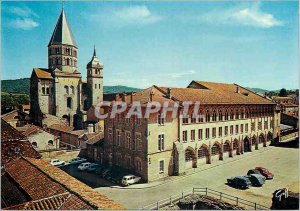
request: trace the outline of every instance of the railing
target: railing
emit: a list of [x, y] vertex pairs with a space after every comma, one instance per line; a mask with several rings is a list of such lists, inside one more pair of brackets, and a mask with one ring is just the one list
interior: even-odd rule
[[146, 210], [158, 210], [161, 208], [177, 203], [179, 200], [184, 198], [192, 194], [198, 194], [203, 195], [210, 196], [221, 201], [227, 202], [227, 203], [242, 207], [243, 209], [258, 210], [269, 210], [270, 208], [257, 203], [246, 200], [239, 197], [234, 196], [218, 191], [208, 188], [193, 188], [192, 190], [184, 191], [182, 193], [175, 195], [169, 197], [148, 205], [141, 208], [139, 209]]

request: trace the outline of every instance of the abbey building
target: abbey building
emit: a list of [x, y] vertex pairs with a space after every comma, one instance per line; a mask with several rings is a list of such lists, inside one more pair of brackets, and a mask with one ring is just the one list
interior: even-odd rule
[[66, 17], [63, 8], [53, 32], [52, 36], [48, 45], [48, 68], [33, 68], [30, 83], [30, 97], [31, 109], [30, 114], [35, 123], [41, 125], [46, 113], [67, 120], [68, 124], [78, 129], [82, 128], [84, 123], [88, 121], [87, 116], [87, 112], [90, 107], [98, 102], [103, 100], [103, 66], [97, 56], [95, 48], [91, 60], [87, 65], [87, 81], [83, 82], [81, 74], [77, 67], [78, 61], [77, 53], [78, 51], [78, 47]]

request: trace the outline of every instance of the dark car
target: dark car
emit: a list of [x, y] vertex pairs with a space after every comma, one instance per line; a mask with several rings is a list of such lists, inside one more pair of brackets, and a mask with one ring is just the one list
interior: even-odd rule
[[237, 176], [235, 177], [231, 177], [227, 179], [227, 181], [228, 185], [229, 185], [236, 188], [245, 189], [249, 188], [252, 184], [250, 180], [248, 180], [250, 179], [244, 176]]
[[259, 174], [251, 174], [247, 176], [251, 182], [253, 186], [262, 187], [265, 182], [265, 177], [263, 175]]
[[259, 170], [254, 169], [250, 169], [247, 173], [247, 175], [256, 174], [261, 174]]
[[261, 172], [259, 173], [266, 177], [266, 179], [273, 179], [274, 177], [274, 176], [270, 171], [263, 167], [256, 167], [255, 169]]

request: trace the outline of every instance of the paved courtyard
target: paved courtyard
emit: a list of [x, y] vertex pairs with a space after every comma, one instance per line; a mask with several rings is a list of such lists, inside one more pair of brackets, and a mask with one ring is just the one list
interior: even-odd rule
[[[216, 162], [216, 163], [199, 167], [196, 172], [194, 172], [186, 176], [176, 177], [171, 177], [163, 181], [159, 181], [148, 184], [138, 184], [123, 188], [117, 187], [118, 186], [96, 188], [96, 190], [119, 202], [129, 209], [136, 209], [173, 195], [181, 193], [184, 190], [190, 190], [194, 187], [206, 187], [232, 195], [240, 197], [260, 204], [269, 207], [271, 206], [272, 193], [277, 189], [287, 187], [291, 190], [298, 191], [299, 179], [299, 149], [295, 148], [279, 147], [270, 146], [256, 151], [232, 158], [227, 158], [223, 161]], [[246, 190], [239, 190], [225, 185], [227, 177], [241, 175], [245, 175], [249, 169], [256, 167], [257, 166], [263, 166], [269, 169], [275, 176], [273, 180], [267, 180], [265, 185], [262, 187], [252, 187]]]

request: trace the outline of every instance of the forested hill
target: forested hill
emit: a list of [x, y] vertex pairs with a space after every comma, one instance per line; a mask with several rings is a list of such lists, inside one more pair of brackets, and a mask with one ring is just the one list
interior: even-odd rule
[[[22, 94], [26, 94], [29, 95], [30, 87], [30, 79], [28, 78], [21, 78], [23, 79], [7, 80], [2, 80], [1, 83], [1, 92], [8, 93]], [[136, 88], [118, 85], [116, 86], [104, 86], [104, 93], [115, 93], [126, 92], [137, 91], [141, 89]]]

